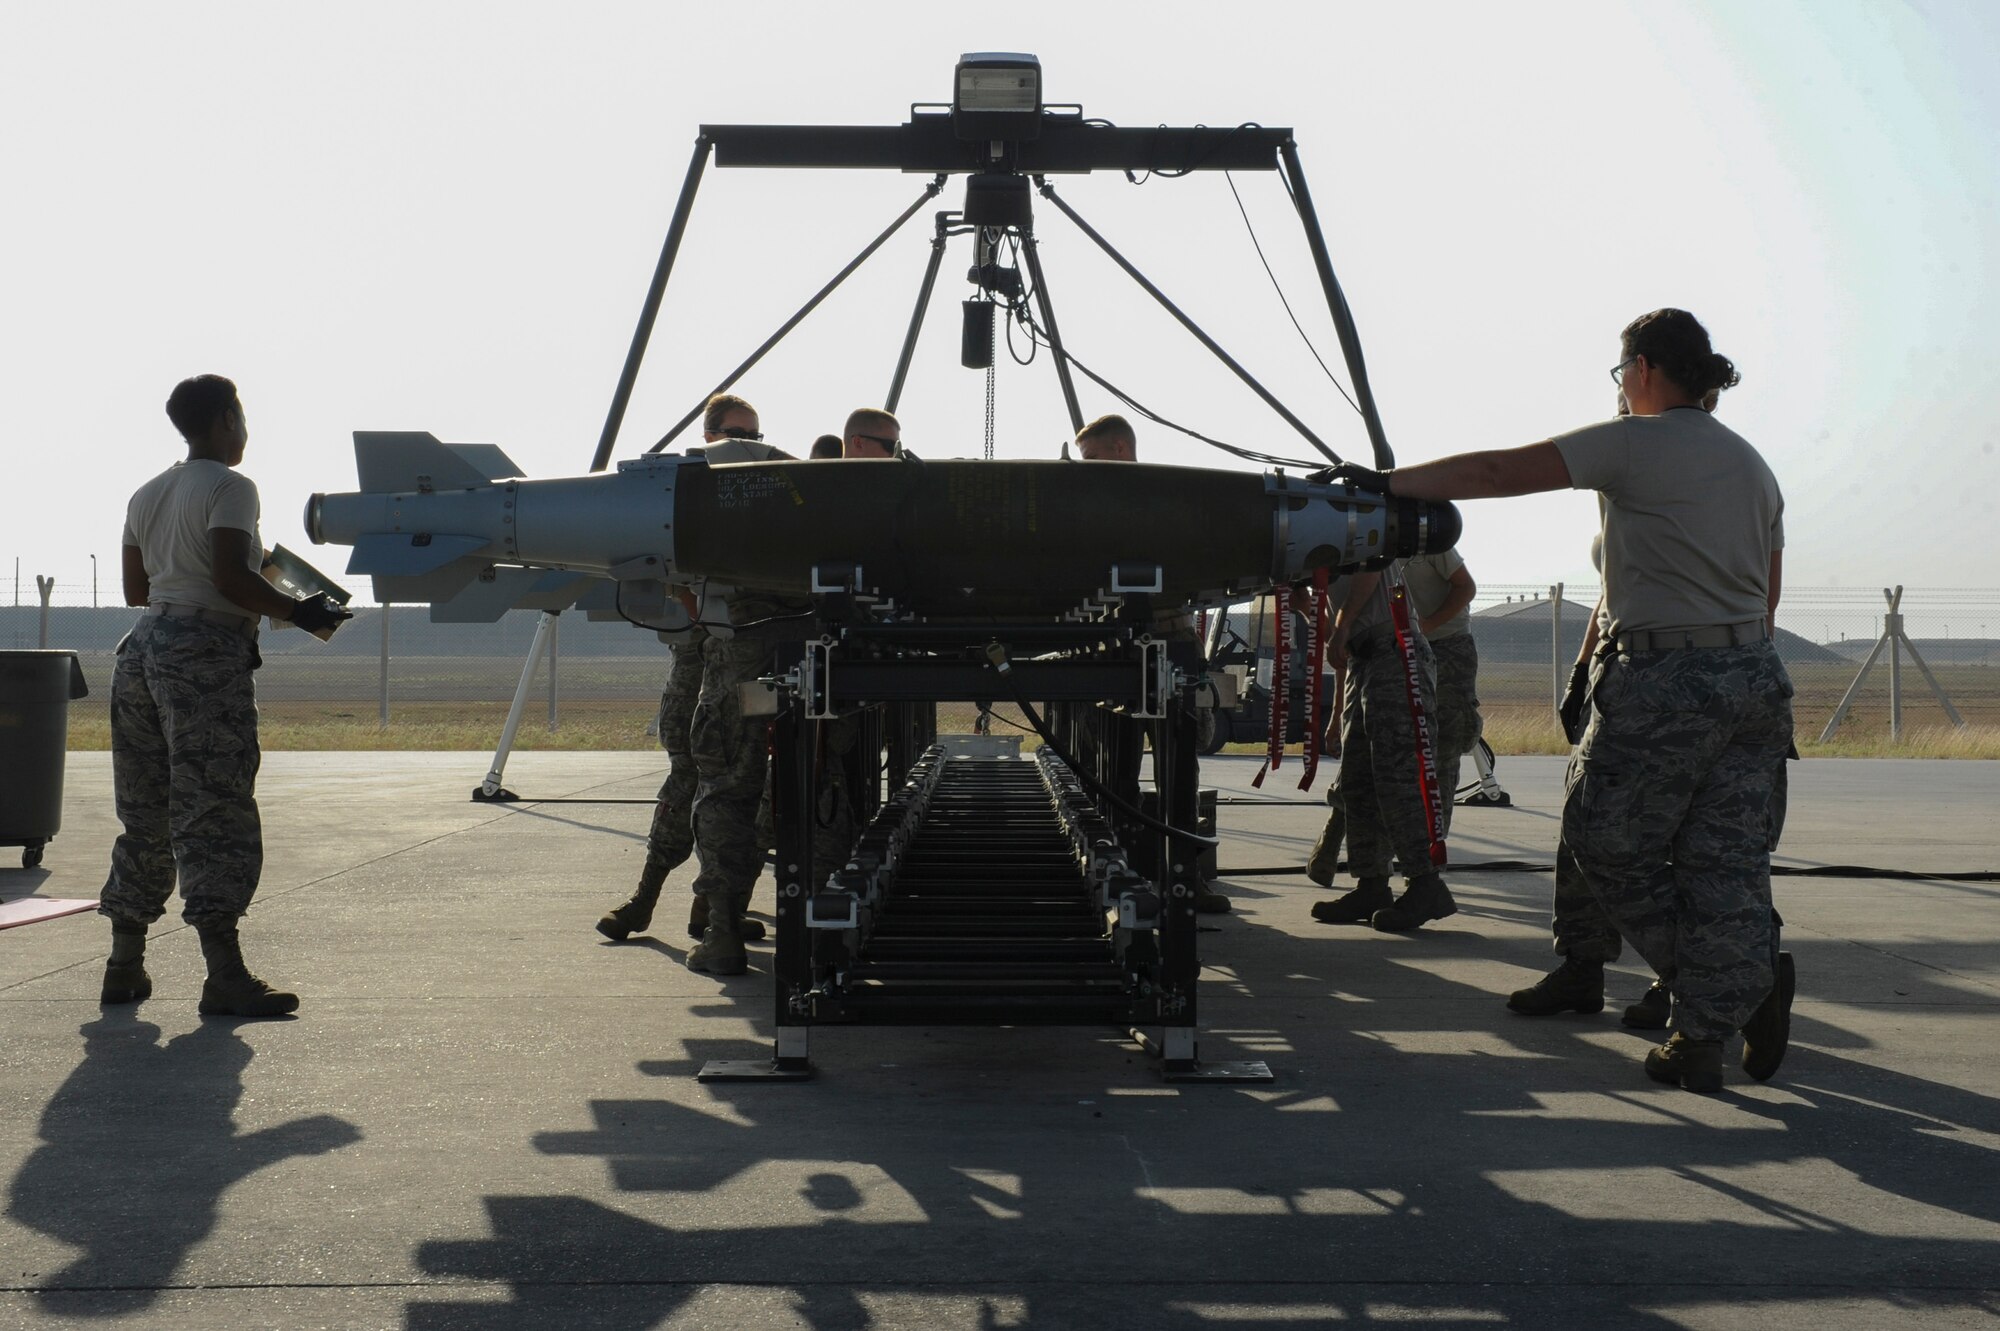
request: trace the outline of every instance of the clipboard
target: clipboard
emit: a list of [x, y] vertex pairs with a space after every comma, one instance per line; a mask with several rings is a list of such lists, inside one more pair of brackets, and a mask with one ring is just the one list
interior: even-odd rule
[[[286, 547], [280, 545], [268, 552], [261, 573], [279, 591], [297, 599], [324, 593], [344, 608], [352, 600], [352, 594]], [[330, 626], [313, 634], [323, 641], [329, 641], [336, 629]], [[273, 628], [291, 627], [288, 621], [272, 620]]]

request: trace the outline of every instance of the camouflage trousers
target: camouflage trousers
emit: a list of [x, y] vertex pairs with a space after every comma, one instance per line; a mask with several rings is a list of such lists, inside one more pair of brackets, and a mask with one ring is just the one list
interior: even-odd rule
[[[1552, 914], [1554, 949], [1558, 954], [1579, 960], [1606, 963], [1616, 961], [1623, 951], [1618, 931], [1591, 891], [1566, 841], [1559, 838], [1556, 852]], [[1771, 798], [1766, 817], [1766, 850], [1776, 852], [1785, 822], [1788, 799], [1788, 771], [1781, 760], [1773, 776]]]
[[692, 890], [710, 900], [712, 912], [720, 900], [747, 898], [763, 866], [763, 853], [759, 828], [759, 805], [766, 789], [768, 769], [768, 718], [743, 716], [738, 687], [770, 671], [774, 647], [764, 639], [708, 638], [702, 645], [702, 678], [689, 732], [689, 748], [698, 778], [691, 807], [693, 847], [700, 867]]
[[[1328, 783], [1325, 798], [1331, 810], [1308, 858], [1308, 870], [1330, 883], [1338, 868], [1342, 843], [1346, 840], [1347, 820], [1338, 770]], [[1341, 712], [1331, 723], [1343, 738], [1347, 732], [1350, 714], [1357, 705], [1350, 688], [1341, 693]], [[1343, 749], [1342, 768], [1346, 764]]]
[[1460, 633], [1430, 642], [1436, 673], [1436, 723], [1439, 787], [1443, 803], [1444, 827], [1448, 834], [1463, 760], [1481, 737], [1483, 725], [1477, 694], [1478, 652], [1471, 633]]
[[669, 759], [668, 773], [659, 789], [646, 847], [646, 868], [663, 876], [685, 862], [693, 852], [692, 808], [698, 781], [695, 761], [690, 750], [690, 730], [702, 683], [702, 644], [706, 634], [700, 634], [674, 648], [668, 682], [661, 696], [658, 718], [659, 740]]
[[[1338, 796], [1321, 841], [1347, 836], [1350, 871], [1357, 877], [1388, 877], [1393, 855], [1408, 878], [1430, 873], [1429, 840], [1423, 812], [1416, 737], [1405, 678], [1390, 626], [1373, 626], [1351, 642], [1342, 724], [1342, 755], [1334, 786]], [[1431, 649], [1420, 634], [1410, 638], [1418, 667], [1420, 702], [1427, 715], [1436, 718], [1436, 674]]]
[[[1445, 831], [1449, 833], [1463, 757], [1480, 738], [1483, 726], [1476, 694], [1477, 650], [1470, 633], [1449, 637], [1430, 644], [1436, 672], [1436, 709], [1434, 714], [1438, 745], [1439, 788]], [[1326, 796], [1332, 810], [1309, 859], [1310, 864], [1330, 878], [1338, 864], [1340, 844], [1346, 836], [1346, 815], [1342, 802], [1340, 781], [1337, 775]], [[1337, 720], [1344, 737], [1356, 694], [1351, 681], [1343, 702], [1343, 715]], [[1393, 655], [1393, 643], [1387, 649]]]
[[1791, 683], [1772, 644], [1656, 652], [1605, 658], [1596, 669], [1589, 726], [1570, 764], [1561, 836], [1581, 881], [1613, 927], [1675, 991], [1675, 1028], [1691, 1039], [1722, 1039], [1742, 1027], [1772, 987], [1777, 943], [1769, 875], [1774, 781], [1792, 740]]
[[118, 647], [110, 704], [115, 804], [124, 832], [116, 839], [98, 912], [117, 920], [150, 925], [161, 917], [178, 881], [186, 920], [233, 919], [247, 911], [259, 881], [262, 862], [261, 824], [253, 789], [261, 761], [253, 673], [261, 661], [256, 644], [219, 624], [147, 614]]

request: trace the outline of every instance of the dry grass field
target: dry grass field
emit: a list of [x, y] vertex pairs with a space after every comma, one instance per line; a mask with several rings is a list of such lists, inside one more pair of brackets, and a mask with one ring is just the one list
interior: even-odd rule
[[[497, 741], [521, 667], [518, 659], [477, 657], [398, 658], [392, 663], [390, 725], [378, 725], [378, 664], [371, 659], [285, 656], [268, 660], [258, 679], [263, 745], [268, 750], [491, 750]], [[1808, 756], [2000, 758], [2000, 668], [1983, 665], [1946, 665], [1935, 672], [1968, 725], [1953, 729], [1915, 670], [1903, 672], [1903, 739], [1890, 741], [1887, 669], [1877, 667], [1834, 740], [1822, 746], [1819, 736], [1853, 676], [1854, 666], [1845, 663], [1794, 666], [1795, 708], [1801, 753]], [[567, 659], [561, 663], [557, 728], [549, 730], [546, 683], [538, 680], [530, 696], [516, 743], [521, 750], [644, 750], [657, 744], [647, 732], [665, 671], [660, 656]], [[1550, 669], [1545, 665], [1492, 663], [1482, 668], [1480, 687], [1488, 741], [1498, 753], [1564, 754], [1568, 748], [1552, 718]], [[71, 707], [70, 748], [108, 749], [109, 654], [84, 654], [84, 666], [94, 694]], [[975, 711], [969, 704], [940, 707], [941, 730], [969, 732]], [[1017, 710], [1002, 704], [994, 734], [1020, 733]], [[1261, 745], [1228, 745], [1229, 753], [1254, 753]], [[1035, 747], [1035, 737], [1023, 733], [1024, 748]]]
[[[267, 751], [355, 750], [360, 751], [489, 751], [495, 747], [507, 714], [507, 702], [412, 702], [395, 704], [389, 727], [380, 728], [375, 700], [347, 702], [260, 701], [260, 744]], [[644, 702], [587, 700], [562, 702], [557, 729], [548, 730], [546, 701], [536, 698], [525, 713], [514, 746], [521, 751], [602, 751], [658, 748], [655, 739], [646, 733], [653, 712]], [[73, 750], [109, 749], [108, 712], [98, 710], [71, 715], [68, 747]]]

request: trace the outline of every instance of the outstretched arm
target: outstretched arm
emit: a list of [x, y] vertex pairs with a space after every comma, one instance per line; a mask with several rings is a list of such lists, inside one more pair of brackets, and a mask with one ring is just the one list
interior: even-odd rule
[[1553, 442], [1546, 441], [1519, 448], [1465, 453], [1392, 471], [1391, 490], [1399, 497], [1427, 500], [1449, 500], [1504, 497], [1572, 488], [1571, 476], [1561, 453]]

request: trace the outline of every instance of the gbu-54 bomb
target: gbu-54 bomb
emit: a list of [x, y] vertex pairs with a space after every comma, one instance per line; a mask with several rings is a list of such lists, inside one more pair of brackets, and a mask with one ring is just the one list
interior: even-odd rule
[[512, 566], [600, 576], [624, 583], [706, 584], [711, 596], [744, 588], [798, 595], [843, 585], [893, 600], [901, 609], [934, 619], [1059, 616], [1096, 594], [1148, 594], [1155, 606], [1209, 604], [1307, 577], [1318, 567], [1342, 572], [1453, 546], [1461, 529], [1455, 508], [1287, 476], [1130, 463], [1008, 460], [790, 461], [711, 465], [694, 456], [652, 455], [599, 474], [528, 481], [496, 447], [442, 444], [428, 434], [356, 434], [361, 493], [313, 495], [305, 519], [313, 541], [354, 545], [348, 572], [373, 575], [383, 600], [446, 602]]

